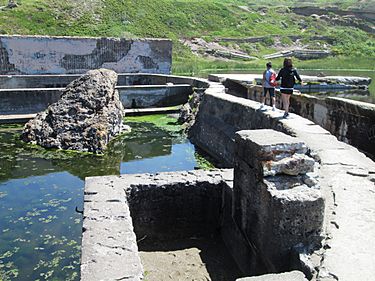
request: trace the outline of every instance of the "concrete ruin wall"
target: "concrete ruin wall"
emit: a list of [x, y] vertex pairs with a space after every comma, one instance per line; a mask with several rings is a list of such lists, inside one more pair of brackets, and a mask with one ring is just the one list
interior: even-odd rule
[[81, 267], [81, 276], [80, 280], [84, 281], [101, 280], [127, 280], [138, 281], [143, 279], [143, 269], [139, 255], [137, 244], [129, 209], [124, 193], [123, 189], [117, 188], [116, 183], [109, 177], [86, 178], [85, 186], [84, 201], [83, 231], [82, 236]]
[[[54, 74], [45, 74], [43, 75], [0, 75], [0, 89], [12, 89], [43, 88], [61, 88], [65, 87], [74, 80], [80, 77], [80, 74], [64, 74], [60, 75]], [[118, 73], [118, 82], [117, 86], [147, 85], [149, 86], [154, 85], [164, 85], [168, 83], [173, 84], [188, 84], [194, 87], [201, 88], [205, 88], [209, 87], [209, 83], [205, 79], [201, 79], [193, 77], [189, 77], [169, 75], [142, 73]]]
[[[224, 163], [228, 167], [233, 167], [235, 162], [235, 132], [243, 130], [271, 128], [299, 138], [304, 141], [309, 148], [309, 153], [320, 165], [318, 172], [321, 191], [325, 200], [324, 238], [321, 250], [310, 255], [307, 249], [296, 249], [296, 264], [300, 264], [306, 274], [314, 280], [372, 280], [375, 268], [373, 263], [369, 263], [375, 250], [375, 244], [367, 243], [374, 235], [375, 221], [368, 216], [374, 212], [374, 199], [375, 163], [352, 146], [340, 141], [326, 130], [313, 122], [292, 113], [288, 119], [282, 118], [283, 111], [259, 111], [260, 103], [252, 100], [234, 96], [226, 93], [223, 85], [219, 83], [211, 83], [210, 87], [206, 90], [195, 117], [195, 122], [189, 133], [191, 140], [220, 163]], [[241, 247], [231, 244], [236, 252], [246, 257], [245, 247]], [[233, 236], [238, 236], [238, 232], [232, 232]], [[359, 248], [362, 253], [359, 257], [358, 253]]]
[[[265, 201], [263, 206], [255, 205], [240, 205], [243, 200], [233, 199], [236, 189], [249, 194], [244, 199], [260, 196], [259, 189], [274, 195], [277, 191], [271, 190], [263, 184], [263, 174], [256, 180], [251, 173], [237, 177], [238, 182], [233, 188], [233, 169], [226, 170], [169, 172], [154, 174], [142, 174], [86, 178], [82, 246], [81, 280], [114, 280], [120, 276], [129, 280], [139, 280], [142, 276], [140, 261], [134, 235], [139, 242], [147, 238], [150, 242], [201, 236], [209, 237], [220, 230], [221, 234], [231, 253], [245, 275], [253, 275], [268, 272], [278, 272], [290, 269], [291, 248], [299, 243], [309, 244], [314, 242], [313, 235], [306, 232], [312, 230], [320, 232], [322, 225], [312, 223], [317, 214], [320, 223], [324, 217], [320, 208], [322, 203], [318, 188], [314, 190], [307, 187], [302, 191], [297, 187], [280, 191], [278, 198], [292, 197], [284, 204], [272, 204], [271, 200]], [[281, 214], [283, 224], [277, 224], [276, 218], [267, 228], [262, 224], [263, 230], [254, 221], [253, 236], [244, 237], [245, 229], [240, 229], [234, 219], [235, 211], [242, 210], [244, 216], [251, 212], [257, 216], [277, 213]], [[275, 246], [272, 252], [273, 256], [266, 255], [264, 244]], [[272, 268], [264, 268], [258, 261], [267, 259], [272, 264]], [[241, 149], [250, 149], [248, 143], [238, 142]], [[287, 141], [291, 138], [281, 134], [278, 140]], [[256, 162], [255, 155], [248, 155], [251, 161]], [[257, 248], [257, 252], [252, 252], [251, 244]], [[305, 218], [304, 212], [309, 212], [309, 218]], [[268, 225], [273, 220], [263, 220]], [[297, 197], [300, 192], [308, 194]], [[295, 148], [284, 146], [286, 150]], [[252, 238], [250, 246], [248, 238]], [[275, 259], [283, 258], [281, 262]], [[281, 268], [280, 263], [286, 266]]]
[[[179, 105], [187, 102], [189, 96], [194, 92], [191, 86], [187, 84], [183, 84], [181, 85], [166, 85], [144, 86], [119, 86], [115, 88], [118, 90], [121, 101], [125, 109], [134, 108], [166, 107]], [[8, 90], [0, 89], [0, 115], [15, 114], [30, 114], [37, 113], [46, 109], [49, 105], [58, 101], [63, 93], [64, 88], [55, 88], [41, 89], [20, 89]]]
[[170, 74], [171, 70], [172, 48], [172, 41], [164, 39], [136, 39], [114, 38], [95, 38], [61, 37], [25, 36], [12, 36], [0, 35], [0, 74], [61, 74], [84, 73], [90, 69], [105, 68], [111, 69], [117, 72], [140, 73], [153, 73]]
[[[119, 91], [120, 98], [125, 108], [137, 108], [160, 107], [176, 106], [187, 102], [188, 98], [193, 92], [193, 88], [203, 88], [208, 87], [208, 83], [201, 79], [195, 79], [188, 77], [152, 74], [119, 74], [117, 90]], [[33, 114], [45, 110], [48, 105], [58, 101], [65, 86], [75, 79], [79, 78], [80, 75], [19, 75], [15, 76], [0, 76], [0, 115], [13, 114]]]
[[189, 137], [193, 143], [197, 145], [213, 157], [224, 167], [234, 167], [234, 139], [236, 131], [269, 128], [287, 132], [287, 129], [283, 127], [278, 118], [272, 118], [268, 115], [258, 113], [259, 103], [230, 95], [224, 93], [224, 86], [220, 84], [213, 84], [206, 91], [200, 104], [198, 114], [195, 122], [189, 133]]
[[292, 249], [298, 245], [303, 247], [319, 249], [322, 238], [321, 232], [323, 227], [324, 209], [324, 201], [317, 182], [318, 175], [312, 175], [316, 161], [306, 155], [307, 147], [301, 140], [273, 130], [245, 130], [236, 133], [235, 140], [234, 193], [234, 217], [237, 225], [253, 246], [254, 254], [251, 258], [252, 262], [248, 265], [250, 273], [263, 268], [263, 273], [289, 271], [292, 266]]
[[[303, 117], [308, 119], [321, 126], [337, 137], [341, 141], [348, 143], [366, 152], [375, 157], [375, 105], [367, 103], [351, 100], [341, 98], [329, 97], [322, 99], [306, 94], [295, 94], [291, 96], [290, 110], [295, 113]], [[262, 93], [262, 88], [257, 86], [250, 86], [248, 89], [248, 98], [259, 101]], [[280, 94], [276, 94], [277, 98], [278, 107], [281, 108], [281, 99]]]
[[224, 177], [229, 171], [185, 171], [181, 172], [153, 174], [140, 174], [116, 176], [94, 177], [86, 178], [84, 198], [83, 229], [81, 263], [81, 280], [143, 280], [143, 270], [140, 258], [138, 253], [137, 240], [144, 238], [151, 239], [163, 238], [168, 239], [211, 234], [218, 228], [222, 201], [222, 191], [225, 185]]
[[192, 171], [169, 173], [162, 173], [155, 175], [143, 174], [131, 179], [132, 184], [130, 186], [128, 174], [123, 181], [123, 188], [126, 190], [127, 198], [133, 221], [134, 229], [139, 239], [145, 236], [149, 239], [157, 239], [161, 240], [182, 238], [196, 236], [209, 236], [219, 227], [222, 196], [222, 192], [224, 184], [222, 177], [222, 172], [218, 171], [210, 172], [201, 171]]

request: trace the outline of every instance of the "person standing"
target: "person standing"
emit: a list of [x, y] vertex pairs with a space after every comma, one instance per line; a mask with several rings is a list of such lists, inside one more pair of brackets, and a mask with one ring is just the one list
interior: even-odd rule
[[289, 115], [290, 96], [293, 94], [294, 86], [296, 81], [295, 78], [302, 84], [302, 80], [299, 75], [296, 69], [293, 68], [292, 59], [290, 58], [285, 58], [284, 60], [283, 67], [279, 72], [276, 78], [276, 81], [279, 81], [281, 78], [281, 82], [280, 91], [282, 95], [282, 99], [283, 105], [285, 112], [283, 118], [287, 118]]
[[271, 102], [272, 110], [275, 111], [275, 89], [276, 83], [275, 79], [276, 77], [276, 73], [272, 68], [272, 64], [273, 63], [269, 62], [265, 65], [267, 69], [263, 72], [262, 84], [263, 86], [263, 94], [261, 100], [261, 107], [259, 108], [263, 109], [264, 107], [266, 97], [268, 91], [270, 98]]

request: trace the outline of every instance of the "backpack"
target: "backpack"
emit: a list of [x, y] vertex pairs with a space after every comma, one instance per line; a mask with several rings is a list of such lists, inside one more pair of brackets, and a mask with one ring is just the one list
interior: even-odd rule
[[276, 73], [272, 72], [269, 80], [269, 85], [273, 87], [277, 86], [278, 82], [277, 84], [276, 77]]

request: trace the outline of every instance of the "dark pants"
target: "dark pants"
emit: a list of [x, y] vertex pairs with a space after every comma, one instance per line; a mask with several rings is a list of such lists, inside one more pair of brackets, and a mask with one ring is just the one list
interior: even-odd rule
[[263, 90], [263, 96], [266, 97], [267, 93], [268, 91], [271, 99], [272, 98], [275, 96], [275, 88], [270, 88], [264, 87]]
[[289, 95], [293, 94], [293, 90], [289, 89], [280, 89], [280, 92], [283, 94], [289, 94]]

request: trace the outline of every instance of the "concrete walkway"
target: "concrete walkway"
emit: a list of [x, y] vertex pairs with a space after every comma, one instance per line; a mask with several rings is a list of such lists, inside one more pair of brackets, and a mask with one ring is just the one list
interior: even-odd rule
[[351, 146], [338, 141], [325, 130], [316, 125], [303, 125], [307, 120], [291, 113], [291, 118], [281, 121], [288, 127], [312, 149], [321, 160], [320, 177], [320, 185], [326, 201], [325, 224], [326, 239], [324, 243], [325, 250], [322, 257], [317, 280], [344, 280], [351, 281], [355, 280], [368, 281], [375, 279], [375, 239], [375, 163]]
[[[292, 134], [302, 139], [312, 151], [315, 158], [320, 160], [320, 185], [326, 201], [325, 224], [325, 239], [323, 243], [324, 250], [319, 253], [318, 259], [314, 264], [320, 268], [314, 279], [321, 281], [333, 280], [348, 281], [371, 281], [375, 279], [375, 163], [355, 148], [338, 140], [326, 130], [310, 121], [292, 113], [288, 119], [281, 119], [283, 112], [278, 110], [274, 112], [269, 110], [261, 114], [267, 115], [267, 120], [278, 120], [279, 124]], [[210, 94], [237, 104], [242, 104], [255, 110], [259, 107], [259, 103], [228, 95], [219, 90], [209, 90]], [[249, 81], [250, 75], [225, 75], [238, 80], [245, 78], [243, 82]]]

